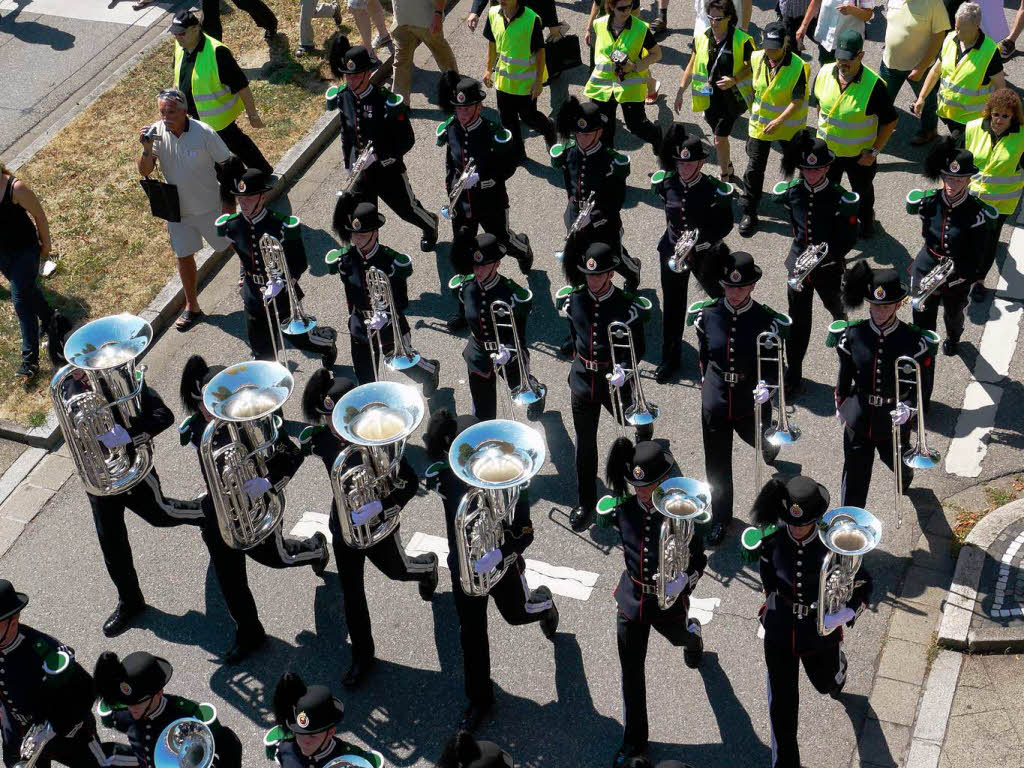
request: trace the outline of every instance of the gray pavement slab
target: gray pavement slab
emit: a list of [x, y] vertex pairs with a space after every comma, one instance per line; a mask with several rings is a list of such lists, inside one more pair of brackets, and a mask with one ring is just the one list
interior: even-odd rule
[[0, 441], [0, 476], [7, 471], [16, 460], [19, 457], [27, 450], [27, 446], [19, 443], [15, 443], [7, 441]]

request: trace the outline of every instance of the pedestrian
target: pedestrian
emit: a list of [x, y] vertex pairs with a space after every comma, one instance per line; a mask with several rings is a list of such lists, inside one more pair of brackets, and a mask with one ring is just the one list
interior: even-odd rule
[[829, 171], [829, 181], [837, 185], [845, 172], [853, 191], [860, 196], [859, 219], [859, 237], [871, 237], [874, 233], [874, 178], [877, 171], [877, 158], [895, 129], [898, 117], [885, 83], [875, 72], [863, 65], [863, 37], [854, 30], [846, 30], [837, 41], [835, 62], [823, 66], [816, 76], [812, 91], [819, 115], [817, 132], [836, 156]]
[[[810, 0], [777, 0], [775, 11], [779, 20], [784, 26], [789, 45], [792, 50], [797, 51], [802, 50], [802, 44], [797, 42], [796, 33], [804, 23], [810, 4]], [[812, 16], [809, 23], [814, 23], [814, 17]]]
[[[1003, 0], [973, 0], [981, 7], [981, 19], [980, 26], [985, 35], [991, 38], [998, 43], [1008, 38], [1011, 31], [1006, 19]], [[949, 18], [954, 19], [958, 9], [967, 0], [944, 0]]]
[[203, 313], [199, 305], [195, 255], [201, 248], [204, 239], [216, 252], [225, 251], [231, 242], [217, 233], [216, 219], [223, 212], [218, 177], [218, 165], [225, 163], [232, 154], [213, 128], [187, 116], [185, 95], [179, 89], [166, 89], [158, 94], [158, 104], [161, 120], [142, 130], [140, 137], [144, 150], [137, 162], [138, 172], [146, 177], [153, 173], [158, 161], [165, 180], [176, 187], [181, 213], [179, 221], [168, 221], [168, 231], [185, 295], [185, 309], [174, 325], [180, 331], [187, 331], [202, 319]]
[[795, 34], [796, 50], [803, 50], [803, 43], [813, 26], [812, 39], [817, 43], [818, 49], [819, 64], [823, 65], [835, 61], [834, 52], [838, 38], [848, 29], [856, 31], [863, 37], [866, 32], [866, 25], [872, 19], [874, 12], [874, 0], [811, 0], [800, 25]]
[[[276, 40], [278, 28], [278, 21], [272, 10], [261, 0], [231, 0], [238, 9], [247, 13], [259, 27], [264, 30], [264, 38], [268, 43], [272, 43]], [[220, 11], [222, 0], [202, 0], [202, 29], [205, 34], [218, 41], [222, 40], [223, 32], [220, 15]]]
[[21, 334], [21, 364], [15, 374], [27, 382], [35, 376], [39, 369], [39, 347], [40, 327], [48, 338], [48, 354], [55, 367], [63, 364], [61, 345], [63, 336], [70, 328], [67, 319], [49, 305], [38, 284], [39, 263], [50, 255], [51, 244], [48, 220], [40, 202], [28, 185], [0, 162], [0, 229], [4, 234], [0, 241], [0, 272], [10, 283], [11, 297]]
[[[380, 47], [392, 47], [392, 39], [388, 30], [386, 17], [380, 0], [347, 0], [347, 7], [356, 22], [356, 27], [359, 32], [363, 46], [371, 53]], [[372, 37], [372, 30], [374, 26], [378, 31], [377, 37]]]
[[392, 90], [404, 99], [406, 104], [411, 104], [410, 96], [414, 54], [421, 43], [425, 44], [431, 53], [440, 72], [457, 69], [455, 56], [444, 34], [443, 24], [445, 0], [396, 0], [393, 6], [395, 26], [391, 34], [395, 44], [394, 71]]
[[927, 98], [938, 83], [938, 100], [937, 113], [952, 136], [961, 141], [967, 123], [979, 117], [990, 94], [1005, 86], [1005, 77], [996, 42], [980, 30], [981, 10], [977, 3], [967, 1], [956, 10], [955, 29], [946, 36], [939, 55], [929, 71], [912, 109], [915, 115], [922, 115]]
[[227, 47], [216, 38], [204, 33], [194, 12], [186, 11], [176, 14], [169, 29], [175, 39], [174, 60], [174, 86], [184, 94], [189, 116], [208, 125], [216, 131], [231, 152], [240, 158], [247, 167], [258, 168], [269, 174], [273, 169], [251, 138], [237, 124], [236, 119], [244, 110], [252, 128], [263, 128], [264, 124], [257, 110], [246, 76]]
[[[1012, 28], [1001, 40], [999, 44], [1001, 56], [1006, 59], [1012, 56], [1015, 50], [1015, 42], [1024, 28], [1024, 0], [1022, 0], [1015, 15]], [[988, 34], [994, 38], [999, 39], [998, 35], [996, 31], [990, 31]], [[1002, 2], [998, 6], [1000, 12], [999, 16], [1005, 20], [1005, 17], [1002, 12]]]
[[[710, 26], [707, 13], [705, 0], [694, 0], [694, 19], [693, 36], [695, 37], [705, 32]], [[749, 26], [752, 14], [752, 0], [741, 0], [738, 10], [738, 16], [737, 25], [742, 31], [747, 31]]]
[[[586, 28], [584, 39], [586, 44], [590, 49], [590, 65], [593, 66], [595, 53], [595, 49], [593, 45], [593, 35], [595, 22], [598, 17], [611, 14], [610, 6], [606, 6], [610, 9], [605, 11], [607, 0], [593, 0]], [[649, 105], [655, 104], [660, 94], [661, 82], [650, 75], [647, 84], [647, 94], [644, 102]], [[639, 17], [639, 10], [640, 0], [632, 0], [632, 12], [633, 17]], [[703, 0], [697, 0], [703, 9]]]
[[320, 2], [320, 0], [300, 0], [299, 23], [299, 37], [300, 43], [295, 52], [296, 57], [303, 57], [316, 51], [315, 45], [312, 21], [315, 18], [332, 18], [339, 29], [341, 25], [341, 14], [338, 2]]
[[[886, 86], [890, 101], [894, 103], [905, 81], [909, 83], [915, 95], [920, 96], [924, 77], [940, 52], [946, 33], [950, 28], [949, 18], [942, 0], [890, 0], [887, 6], [885, 41], [879, 74]], [[918, 146], [932, 142], [937, 135], [937, 95], [933, 92], [925, 98], [920, 114], [920, 128], [910, 139], [911, 145]]]

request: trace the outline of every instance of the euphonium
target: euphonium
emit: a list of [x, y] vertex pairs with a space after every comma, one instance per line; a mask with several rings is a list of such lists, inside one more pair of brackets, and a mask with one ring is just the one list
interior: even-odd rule
[[700, 234], [699, 228], [683, 230], [679, 234], [674, 247], [672, 256], [669, 259], [667, 265], [670, 270], [675, 273], [683, 273], [690, 270], [690, 257], [699, 240]]
[[259, 246], [266, 270], [270, 278], [283, 280], [290, 304], [290, 315], [287, 321], [280, 324], [280, 330], [287, 335], [302, 335], [314, 329], [317, 325], [316, 319], [304, 311], [288, 266], [286, 255], [280, 240], [264, 232], [260, 239]]
[[788, 287], [797, 292], [802, 291], [804, 281], [813, 270], [827, 257], [829, 250], [828, 242], [822, 242], [808, 247], [798, 256], [794, 265], [793, 274], [787, 280]]
[[861, 565], [863, 555], [880, 545], [882, 532], [880, 521], [867, 510], [857, 507], [848, 506], [834, 509], [826, 513], [818, 523], [818, 537], [829, 550], [821, 565], [817, 606], [817, 632], [824, 637], [836, 629], [825, 627], [825, 617], [844, 608], [861, 582], [856, 581], [856, 575]]
[[[893, 465], [895, 480], [895, 490], [894, 509], [897, 519], [897, 530], [902, 526], [903, 482], [901, 465], [920, 470], [934, 468], [939, 462], [942, 454], [930, 448], [927, 442], [927, 433], [924, 418], [924, 401], [921, 365], [914, 357], [904, 355], [897, 358], [894, 364], [894, 391], [899, 402], [901, 386], [908, 385], [914, 387], [916, 398], [916, 418], [917, 444], [903, 451], [901, 427], [895, 424], [892, 429]], [[939, 336], [931, 331], [925, 331], [936, 344]]]
[[189, 717], [176, 720], [169, 724], [161, 733], [154, 748], [154, 768], [211, 768], [216, 757], [214, 737], [210, 728], [198, 719]]
[[[652, 425], [659, 415], [659, 406], [647, 402], [642, 387], [639, 368], [639, 362], [637, 358], [631, 329], [626, 323], [615, 321], [608, 325], [608, 336], [613, 373], [605, 376], [610, 379], [617, 367], [626, 368], [626, 383], [632, 387], [632, 405], [625, 409], [619, 386], [614, 388], [614, 401], [618, 410], [625, 422], [634, 427]], [[621, 358], [625, 351], [628, 355], [627, 365], [623, 366]], [[624, 428], [619, 424], [620, 432]]]
[[[764, 382], [767, 387], [778, 394], [778, 415], [776, 419], [773, 412], [772, 424], [768, 428], [763, 429], [760, 403], [754, 402], [754, 423], [755, 451], [754, 460], [755, 470], [754, 477], [756, 494], [762, 486], [762, 441], [767, 440], [771, 445], [780, 447], [794, 444], [801, 436], [801, 429], [790, 422], [785, 398], [784, 373], [785, 343], [779, 334], [771, 331], [759, 333], [756, 342], [756, 377], [758, 384]], [[777, 384], [768, 384], [763, 377], [762, 366], [766, 363], [776, 363]]]
[[343, 188], [338, 194], [340, 196], [344, 194], [350, 193], [365, 169], [370, 163], [370, 158], [374, 151], [373, 141], [366, 144], [351, 166], [350, 171]]
[[924, 306], [930, 296], [944, 284], [948, 281], [954, 270], [955, 265], [952, 259], [948, 257], [942, 257], [935, 266], [925, 276], [920, 279], [911, 299], [911, 306], [914, 311], [920, 311]]
[[[50, 393], [63, 434], [86, 490], [94, 496], [109, 496], [126, 492], [144, 479], [153, 467], [152, 443], [128, 444], [108, 451], [99, 441], [98, 437], [140, 415], [141, 399], [146, 367], [135, 363], [136, 358], [147, 348], [153, 337], [152, 327], [144, 319], [128, 314], [120, 314], [95, 320], [81, 327], [68, 338], [63, 351], [68, 363], [55, 373], [50, 383]], [[68, 380], [76, 370], [81, 371], [90, 388], [77, 394], [67, 391], [74, 385]]]
[[661, 525], [659, 536], [658, 561], [658, 571], [655, 576], [659, 608], [669, 609], [678, 598], [679, 594], [670, 596], [666, 592], [667, 587], [678, 575], [688, 572], [690, 556], [689, 548], [695, 529], [695, 524], [709, 520], [711, 503], [710, 488], [707, 483], [686, 477], [673, 477], [661, 483], [652, 494], [652, 504], [665, 518]]
[[34, 768], [42, 757], [47, 744], [56, 736], [56, 732], [49, 721], [43, 721], [30, 727], [22, 740], [20, 747], [20, 759], [13, 768]]
[[449, 450], [449, 463], [456, 476], [473, 488], [464, 495], [456, 512], [455, 523], [460, 584], [467, 595], [484, 596], [500, 580], [508, 567], [504, 562], [491, 571], [478, 574], [473, 570], [474, 563], [489, 551], [499, 548], [504, 540], [504, 526], [511, 521], [521, 491], [544, 464], [546, 450], [541, 434], [533, 428], [512, 420], [490, 420], [471, 426], [456, 437]]
[[[338, 454], [330, 473], [336, 512], [342, 536], [348, 546], [359, 549], [369, 548], [392, 534], [399, 524], [399, 508], [383, 509], [374, 519], [358, 526], [352, 522], [351, 513], [376, 500], [382, 501], [396, 489], [404, 486], [398, 475], [407, 438], [421, 422], [425, 409], [423, 398], [413, 386], [391, 382], [373, 382], [356, 387], [346, 394], [335, 406], [332, 413], [332, 426], [337, 435], [351, 444]], [[360, 460], [358, 464], [346, 467], [357, 454]]]
[[[383, 373], [382, 364], [391, 370], [406, 370], [420, 363], [421, 356], [417, 351], [408, 347], [402, 333], [397, 307], [394, 301], [390, 280], [384, 272], [376, 267], [370, 267], [366, 272], [366, 281], [371, 307], [367, 319], [382, 313], [387, 317], [388, 322], [380, 329], [368, 331], [371, 353], [375, 357], [374, 364], [375, 375], [379, 381]], [[383, 333], [388, 324], [392, 327], [394, 346], [392, 353], [385, 353]]]
[[[289, 398], [294, 386], [293, 377], [283, 365], [269, 361], [251, 361], [232, 365], [218, 374], [208, 383], [203, 392], [204, 407], [214, 416], [204, 431], [200, 446], [200, 459], [204, 467], [219, 528], [224, 541], [232, 548], [243, 550], [256, 546], [275, 531], [282, 521], [285, 505], [283, 486], [273, 486], [258, 498], [251, 498], [245, 489], [246, 483], [255, 478], [268, 478], [268, 462], [273, 455], [278, 434], [278, 421], [275, 414]], [[226, 435], [224, 444], [216, 446], [220, 432]]]
[[453, 184], [449, 194], [448, 203], [442, 207], [440, 212], [443, 217], [450, 220], [454, 215], [455, 206], [465, 189], [469, 179], [472, 174], [476, 173], [476, 164], [475, 160], [471, 159], [466, 164], [463, 170]]
[[538, 413], [543, 411], [543, 406], [546, 396], [546, 387], [533, 379], [530, 373], [529, 360], [525, 353], [512, 309], [508, 303], [500, 300], [494, 300], [490, 306], [490, 314], [495, 338], [499, 344], [499, 353], [490, 354], [493, 360], [506, 345], [502, 341], [503, 337], [511, 341], [511, 346], [506, 348], [514, 356], [519, 375], [519, 383], [514, 388], [510, 385], [507, 364], [495, 366], [505, 388], [508, 417], [515, 420], [516, 406], [527, 409], [528, 417], [531, 412], [531, 407], [535, 407]]

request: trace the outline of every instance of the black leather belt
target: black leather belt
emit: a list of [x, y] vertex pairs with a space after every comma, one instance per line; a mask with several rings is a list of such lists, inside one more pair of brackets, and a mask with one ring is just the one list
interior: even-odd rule
[[262, 287], [266, 285], [268, 281], [266, 277], [253, 273], [246, 273], [247, 279], [255, 285]]
[[583, 364], [584, 368], [590, 371], [597, 371], [603, 368], [607, 368], [611, 366], [610, 361], [606, 362], [602, 361], [596, 361], [590, 360], [578, 354], [576, 356], [579, 361]]
[[792, 607], [793, 614], [799, 619], [805, 618], [817, 610], [817, 606], [816, 602], [809, 605], [802, 604], [792, 600], [786, 596], [780, 593], [776, 593], [777, 597]]
[[746, 374], [742, 372], [730, 371], [725, 371], [713, 361], [709, 366], [709, 370], [719, 377], [725, 383], [733, 386], [741, 382], [747, 378]]
[[865, 395], [864, 397], [869, 405], [877, 407], [887, 405], [891, 405], [897, 402], [896, 398], [887, 398], [875, 395]]
[[658, 593], [657, 587], [637, 580], [630, 576], [632, 582], [635, 588], [645, 595], [657, 595]]

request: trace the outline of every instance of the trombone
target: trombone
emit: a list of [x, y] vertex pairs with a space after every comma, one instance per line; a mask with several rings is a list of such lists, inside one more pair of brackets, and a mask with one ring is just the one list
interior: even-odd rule
[[[306, 313], [303, 308], [288, 267], [286, 255], [281, 241], [265, 232], [258, 242], [268, 279], [263, 295], [265, 309], [270, 330], [275, 362], [280, 362], [280, 355], [284, 348], [284, 335], [294, 336], [307, 334], [317, 326], [316, 318]], [[282, 324], [276, 302], [276, 293], [268, 295], [272, 285], [278, 281], [283, 282], [290, 303], [290, 315], [286, 322]], [[271, 322], [270, 308], [272, 304], [275, 322]]]
[[[381, 381], [387, 369], [394, 371], [403, 371], [418, 365], [422, 356], [408, 345], [401, 330], [400, 317], [394, 300], [389, 277], [377, 267], [370, 267], [366, 273], [367, 289], [370, 300], [371, 308], [367, 313], [367, 321], [382, 314], [387, 322], [380, 328], [368, 332], [376, 380]], [[389, 324], [392, 328], [394, 348], [391, 353], [385, 352], [384, 331]]]
[[[895, 390], [898, 401], [901, 385], [914, 386], [915, 390], [917, 407], [910, 410], [916, 413], [917, 443], [903, 452], [901, 426], [893, 423], [892, 432], [893, 456], [892, 460], [895, 479], [895, 497], [894, 504], [897, 520], [897, 529], [901, 528], [903, 512], [903, 487], [902, 464], [912, 469], [929, 469], [935, 467], [941, 459], [941, 454], [928, 446], [926, 429], [924, 419], [922, 373], [920, 363], [913, 357], [904, 355], [897, 358], [894, 364]], [[890, 412], [891, 417], [897, 415], [895, 410]]]
[[[658, 406], [647, 401], [643, 391], [632, 332], [626, 322], [614, 321], [608, 325], [608, 335], [612, 368], [612, 374], [606, 374], [606, 378], [610, 380], [617, 370], [621, 370], [625, 373], [626, 381], [623, 385], [630, 384], [632, 393], [632, 403], [627, 409], [624, 405], [620, 387], [614, 387], [614, 403], [616, 408], [620, 434], [624, 434], [624, 422], [634, 427], [653, 425], [659, 414]], [[628, 367], [624, 368], [622, 362], [623, 353], [628, 353]]]
[[[521, 341], [513, 310], [506, 301], [496, 300], [490, 304], [490, 314], [495, 337], [498, 343], [498, 352], [490, 355], [497, 373], [503, 382], [506, 396], [503, 400], [508, 419], [516, 421], [517, 407], [526, 408], [528, 418], [543, 412], [547, 390], [545, 386], [533, 378], [530, 372], [529, 361]], [[508, 367], [511, 361], [499, 364], [497, 360], [506, 350], [514, 358], [518, 371], [518, 383], [514, 388], [510, 381]], [[502, 343], [502, 331], [511, 339], [511, 347]]]
[[[767, 440], [770, 445], [780, 447], [794, 444], [801, 437], [801, 430], [789, 420], [784, 388], [784, 369], [785, 345], [780, 335], [772, 331], [765, 331], [758, 335], [756, 343], [756, 376], [759, 386], [763, 384], [774, 394], [778, 394], [777, 417], [773, 411], [771, 423], [767, 428], [763, 428], [761, 409], [762, 404], [754, 400], [754, 464], [755, 494], [762, 488], [763, 459], [762, 455], [763, 441]], [[763, 376], [763, 364], [776, 363], [777, 383], [768, 385]]]

